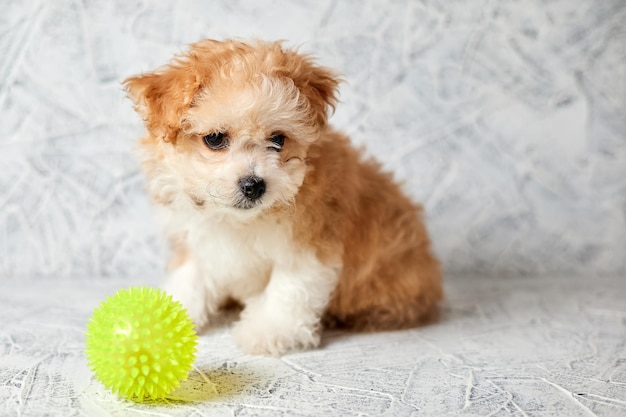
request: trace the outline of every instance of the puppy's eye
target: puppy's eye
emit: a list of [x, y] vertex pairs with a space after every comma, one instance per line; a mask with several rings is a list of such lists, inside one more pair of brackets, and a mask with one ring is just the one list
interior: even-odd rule
[[277, 151], [277, 152], [281, 150], [284, 145], [285, 139], [285, 135], [276, 133], [271, 135], [269, 139], [272, 143], [268, 148], [268, 149]]
[[203, 137], [204, 143], [211, 149], [215, 150], [219, 150], [224, 148], [228, 146], [228, 140], [226, 134], [220, 132], [212, 133]]

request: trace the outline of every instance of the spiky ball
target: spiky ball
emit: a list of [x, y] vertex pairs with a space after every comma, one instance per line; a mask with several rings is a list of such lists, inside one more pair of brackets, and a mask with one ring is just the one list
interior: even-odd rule
[[94, 311], [87, 328], [86, 339], [86, 352], [89, 365], [97, 379], [106, 387], [126, 398], [141, 401], [145, 398], [163, 398], [180, 385], [180, 380], [186, 380], [195, 358], [197, 339], [193, 324], [184, 308], [163, 291], [144, 287], [138, 288], [134, 287], [126, 290], [121, 290], [101, 303]]

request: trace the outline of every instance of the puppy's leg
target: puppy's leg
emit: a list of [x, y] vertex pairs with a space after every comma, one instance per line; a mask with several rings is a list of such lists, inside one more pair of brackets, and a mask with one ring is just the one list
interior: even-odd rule
[[246, 353], [277, 356], [292, 350], [314, 347], [319, 344], [320, 319], [338, 279], [340, 268], [325, 265], [318, 260], [313, 253], [299, 253], [287, 264], [275, 265], [269, 283], [262, 293], [247, 300], [241, 319], [235, 326], [233, 331], [235, 340]]
[[162, 287], [165, 291], [182, 304], [187, 310], [197, 329], [198, 330], [207, 324], [209, 309], [207, 305], [206, 295], [207, 291], [202, 281], [197, 263], [193, 257], [187, 257], [184, 262], [171, 269], [168, 274], [167, 278]]

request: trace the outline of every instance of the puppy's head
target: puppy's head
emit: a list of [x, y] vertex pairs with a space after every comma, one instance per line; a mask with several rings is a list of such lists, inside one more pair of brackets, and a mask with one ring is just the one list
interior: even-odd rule
[[149, 172], [163, 188], [154, 192], [169, 194], [161, 199], [167, 202], [179, 198], [189, 198], [200, 209], [247, 216], [288, 205], [294, 198], [306, 174], [305, 158], [310, 144], [316, 141], [325, 127], [329, 110], [335, 107], [338, 81], [333, 72], [315, 65], [309, 57], [281, 47], [279, 43], [225, 41], [206, 40], [192, 45], [189, 51], [177, 57], [168, 65], [156, 71], [127, 79], [124, 84], [138, 111], [144, 119], [149, 135], [142, 143], [147, 152]]

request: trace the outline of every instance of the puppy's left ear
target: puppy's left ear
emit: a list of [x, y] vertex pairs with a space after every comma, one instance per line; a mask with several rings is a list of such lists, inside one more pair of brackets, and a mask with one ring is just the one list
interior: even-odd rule
[[322, 126], [326, 125], [329, 113], [334, 110], [338, 100], [337, 96], [338, 92], [338, 87], [341, 80], [338, 75], [329, 69], [322, 67], [316, 65], [310, 57], [298, 55], [297, 53], [290, 51], [287, 56], [291, 55], [290, 59], [292, 66], [290, 75], [296, 85], [300, 91], [307, 99], [309, 103], [311, 111], [318, 125]]
[[175, 60], [170, 64], [154, 72], [147, 73], [126, 79], [123, 83], [129, 97], [134, 102], [136, 111], [141, 115], [152, 138], [164, 140], [170, 142], [174, 142], [181, 127], [181, 119], [184, 113], [190, 106], [196, 93], [200, 87], [200, 78], [189, 60], [182, 57]]

